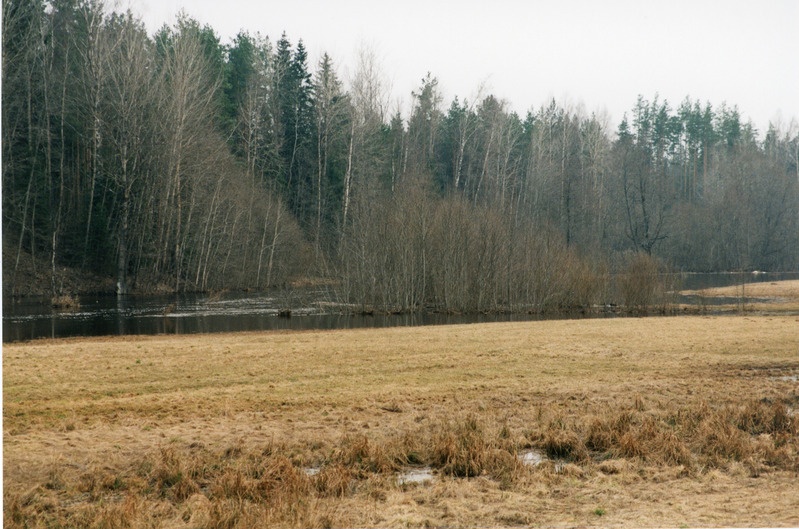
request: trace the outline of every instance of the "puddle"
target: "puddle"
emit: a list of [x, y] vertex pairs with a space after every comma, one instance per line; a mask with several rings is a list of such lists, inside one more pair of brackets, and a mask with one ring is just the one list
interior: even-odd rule
[[[400, 485], [411, 484], [420, 484], [434, 481], [436, 477], [430, 467], [419, 467], [415, 468], [408, 468], [396, 474], [397, 483]], [[320, 473], [321, 467], [306, 467], [302, 470], [307, 476], [314, 477]]]
[[542, 451], [534, 449], [530, 449], [518, 455], [519, 460], [526, 466], [530, 466], [537, 467], [548, 461], [552, 461], [554, 464], [554, 471], [557, 473], [561, 473], [565, 465], [564, 460], [552, 459], [548, 458]]
[[518, 455], [518, 457], [524, 465], [533, 466], [538, 466], [548, 459], [541, 451], [537, 450], [529, 450]]
[[397, 481], [399, 485], [412, 484], [419, 484], [433, 481], [435, 477], [430, 467], [419, 468], [409, 469], [397, 474]]

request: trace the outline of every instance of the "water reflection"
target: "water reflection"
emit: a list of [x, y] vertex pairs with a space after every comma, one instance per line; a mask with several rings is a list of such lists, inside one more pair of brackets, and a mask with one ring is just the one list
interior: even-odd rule
[[431, 313], [419, 314], [381, 314], [367, 315], [332, 312], [332, 304], [319, 292], [307, 292], [300, 296], [295, 294], [290, 317], [280, 317], [280, 313], [285, 310], [285, 302], [281, 297], [269, 294], [231, 294], [221, 299], [198, 295], [187, 295], [175, 297], [139, 297], [131, 296], [119, 299], [114, 296], [81, 297], [79, 309], [72, 311], [59, 311], [52, 308], [46, 300], [35, 297], [4, 302], [3, 324], [3, 342], [16, 341], [47, 337], [51, 338], [77, 336], [153, 334], [181, 334], [273, 330], [341, 329], [353, 328], [427, 325], [500, 321], [517, 321], [533, 319], [531, 315], [458, 315]]
[[781, 272], [777, 273], [757, 272], [734, 272], [730, 273], [687, 273], [679, 274], [680, 290], [699, 290], [711, 288], [757, 283], [799, 279], [799, 272]]
[[[72, 311], [59, 311], [52, 308], [47, 300], [41, 298], [3, 299], [3, 342], [16, 341], [47, 337], [144, 334], [176, 334], [276, 330], [337, 329], [375, 327], [429, 325], [507, 321], [526, 321], [542, 318], [536, 315], [520, 314], [484, 314], [456, 315], [439, 313], [354, 315], [337, 312], [330, 291], [309, 289], [298, 291], [275, 291], [255, 294], [239, 293], [213, 296], [201, 295], [127, 297], [106, 296], [80, 297], [80, 308]], [[697, 289], [738, 284], [744, 279], [740, 274], [690, 274], [682, 277], [682, 289]], [[747, 282], [799, 279], [799, 273], [788, 274], [745, 275]], [[287, 307], [291, 307], [291, 317], [278, 317]]]

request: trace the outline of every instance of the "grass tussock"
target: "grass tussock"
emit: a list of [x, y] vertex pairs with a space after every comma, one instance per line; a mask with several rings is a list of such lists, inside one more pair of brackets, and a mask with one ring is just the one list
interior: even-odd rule
[[638, 459], [645, 462], [661, 465], [691, 465], [691, 454], [684, 442], [677, 434], [672, 426], [662, 419], [634, 410], [628, 410], [609, 415], [606, 419], [594, 418], [588, 424], [585, 443], [588, 450], [615, 458]]
[[488, 462], [488, 455], [490, 451], [490, 444], [486, 438], [482, 426], [474, 416], [469, 416], [463, 420], [444, 423], [434, 437], [433, 443], [432, 456], [434, 464], [446, 474], [458, 477], [475, 477], [481, 475]]
[[788, 408], [784, 402], [772, 402], [767, 399], [758, 401], [752, 400], [733, 412], [733, 419], [737, 427], [752, 435], [767, 434], [778, 436], [796, 436], [799, 432], [797, 428], [799, 424], [789, 412]]
[[682, 472], [711, 468], [734, 469], [742, 463], [752, 477], [774, 470], [799, 470], [798, 419], [787, 412], [784, 403], [749, 401], [713, 408], [703, 401], [691, 407], [657, 413], [635, 409], [609, 411], [604, 415], [550, 419], [526, 442], [539, 447], [557, 466], [528, 467], [520, 461], [517, 440], [526, 438], [521, 431], [476, 415], [432, 420], [428, 427], [376, 439], [363, 435], [343, 436], [332, 448], [324, 447], [310, 457], [324, 462], [312, 472], [301, 464], [302, 457], [288, 457], [297, 447], [277, 444], [259, 448], [235, 443], [218, 452], [195, 444], [171, 443], [126, 466], [94, 466], [73, 481], [65, 461], [54, 461], [43, 484], [23, 494], [6, 494], [5, 525], [11, 527], [79, 526], [113, 528], [166, 525], [166, 520], [178, 520], [178, 527], [248, 527], [265, 523], [296, 527], [347, 524], [347, 519], [333, 517], [326, 503], [364, 496], [381, 503], [398, 487], [391, 477], [411, 463], [429, 466], [444, 479], [488, 478], [501, 490], [512, 491], [524, 486], [537, 471], [585, 481], [596, 471], [606, 475], [624, 475], [646, 466], [658, 468], [683, 468]]
[[435, 430], [430, 441], [430, 465], [434, 468], [439, 469], [443, 474], [457, 478], [471, 478], [485, 475], [497, 480], [503, 489], [510, 488], [514, 482], [518, 480], [523, 469], [511, 439], [511, 434], [507, 425], [503, 425], [496, 431], [492, 431], [479, 418], [470, 414], [465, 417], [453, 420], [442, 421]]
[[595, 417], [589, 420], [585, 432], [585, 447], [597, 458], [631, 459], [662, 466], [668, 466], [724, 468], [733, 462], [759, 461], [773, 469], [792, 470], [798, 462], [795, 451], [799, 444], [797, 434], [799, 420], [788, 412], [785, 403], [766, 403], [756, 400], [748, 400], [736, 406], [728, 405], [714, 409], [704, 401], [690, 407], [656, 414], [626, 410], [608, 414], [605, 418]]
[[551, 422], [544, 436], [542, 443], [542, 447], [548, 457], [555, 459], [560, 459], [573, 462], [587, 460], [588, 454], [584, 440], [571, 428], [567, 426], [560, 420]]
[[361, 475], [369, 473], [388, 473], [396, 471], [400, 468], [403, 458], [402, 451], [399, 447], [371, 442], [367, 436], [363, 435], [345, 436], [331, 458], [334, 463], [355, 470]]

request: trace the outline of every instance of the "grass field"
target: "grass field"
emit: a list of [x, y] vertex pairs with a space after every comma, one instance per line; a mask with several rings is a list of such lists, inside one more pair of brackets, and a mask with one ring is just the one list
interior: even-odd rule
[[753, 311], [775, 313], [799, 313], [799, 280], [785, 280], [769, 282], [743, 283], [736, 285], [703, 289], [698, 291], [694, 290], [685, 290], [681, 294], [698, 296], [701, 305], [703, 299], [706, 303], [719, 298], [728, 300], [727, 304], [713, 303], [713, 310], [720, 311], [729, 310], [741, 312]]
[[[261, 527], [610, 526], [799, 526], [799, 316], [738, 315], [603, 319], [362, 330], [46, 340], [3, 346], [4, 523], [6, 527]], [[432, 476], [420, 483], [402, 480], [409, 468]], [[539, 465], [525, 465], [524, 453], [544, 457]]]

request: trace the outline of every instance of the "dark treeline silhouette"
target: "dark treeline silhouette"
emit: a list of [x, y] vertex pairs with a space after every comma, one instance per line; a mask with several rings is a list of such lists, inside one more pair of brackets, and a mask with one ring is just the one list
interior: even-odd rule
[[[21, 256], [48, 263], [52, 294], [59, 295], [64, 266], [114, 278], [118, 292], [164, 290], [264, 289], [302, 276], [333, 279], [343, 299], [367, 310], [550, 310], [613, 302], [632, 305], [657, 303], [657, 288], [643, 296], [664, 268], [695, 271], [796, 270], [799, 265], [799, 128], [772, 124], [762, 139], [736, 108], [686, 100], [675, 106], [664, 100], [639, 98], [614, 132], [602, 117], [551, 102], [520, 116], [494, 94], [444, 103], [436, 78], [428, 74], [413, 92], [408, 116], [389, 108], [386, 81], [373, 55], [363, 50], [345, 87], [330, 55], [310, 66], [302, 40], [293, 44], [285, 34], [277, 41], [242, 32], [229, 44], [222, 43], [212, 28], [185, 16], [151, 36], [132, 14], [107, 12], [100, 0], [3, 0], [3, 87], [2, 100], [4, 291], [14, 295]], [[648, 288], [628, 288], [641, 280]]]

